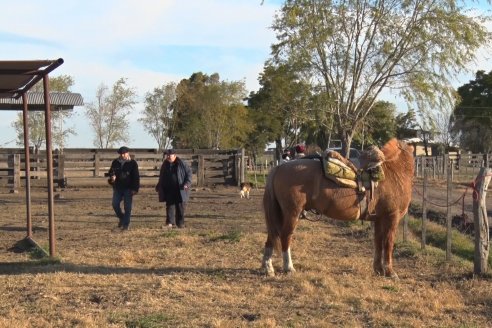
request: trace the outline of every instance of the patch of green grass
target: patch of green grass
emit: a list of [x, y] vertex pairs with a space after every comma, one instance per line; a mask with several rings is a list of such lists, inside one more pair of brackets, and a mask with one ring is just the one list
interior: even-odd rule
[[[451, 253], [456, 256], [464, 260], [473, 262], [474, 258], [474, 247], [475, 249], [474, 240], [470, 236], [463, 234], [453, 228], [451, 234]], [[446, 227], [432, 222], [426, 222], [426, 244], [445, 250], [446, 248], [446, 242], [447, 234]], [[408, 226], [417, 236], [421, 236], [422, 232], [422, 223], [421, 219], [410, 218], [408, 222]], [[489, 254], [488, 262], [489, 266], [492, 266], [492, 251]]]
[[179, 233], [177, 229], [171, 229], [169, 230], [164, 232], [162, 236], [166, 238], [173, 238], [179, 235]]
[[420, 245], [415, 242], [409, 241], [405, 242], [401, 241], [396, 241], [394, 251], [395, 257], [410, 258], [416, 257], [420, 251]]
[[126, 320], [125, 323], [125, 327], [130, 328], [151, 328], [168, 327], [169, 325], [170, 318], [164, 314], [159, 313], [155, 313], [140, 317], [136, 319]]
[[168, 315], [160, 313], [155, 313], [149, 314], [135, 318], [131, 317], [130, 314], [122, 313], [111, 312], [108, 316], [108, 323], [119, 326], [124, 323], [124, 327], [131, 328], [152, 328], [169, 327], [171, 319]]
[[29, 251], [29, 257], [32, 259], [39, 260], [48, 257], [48, 256], [46, 255], [50, 253], [45, 249], [44, 248], [32, 247]]
[[400, 290], [397, 287], [388, 285], [384, 285], [382, 288], [383, 289], [390, 292], [396, 293]]
[[225, 234], [218, 236], [209, 238], [211, 239], [209, 240], [213, 242], [218, 241], [223, 241], [235, 243], [239, 242], [242, 236], [242, 234], [241, 232], [236, 230], [232, 230]]
[[264, 188], [266, 181], [267, 174], [260, 173], [256, 173], [256, 177], [255, 178], [255, 174], [251, 173], [247, 172], [249, 173], [246, 173], [246, 181], [254, 184], [256, 188]]

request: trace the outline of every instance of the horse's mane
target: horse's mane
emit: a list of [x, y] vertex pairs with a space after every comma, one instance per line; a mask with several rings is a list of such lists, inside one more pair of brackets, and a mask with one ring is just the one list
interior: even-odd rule
[[385, 156], [385, 160], [383, 163], [383, 167], [386, 178], [393, 176], [396, 181], [401, 181], [405, 179], [412, 178], [414, 174], [414, 165], [413, 146], [409, 145], [402, 141], [401, 141], [394, 138], [390, 140], [383, 146], [382, 151]]

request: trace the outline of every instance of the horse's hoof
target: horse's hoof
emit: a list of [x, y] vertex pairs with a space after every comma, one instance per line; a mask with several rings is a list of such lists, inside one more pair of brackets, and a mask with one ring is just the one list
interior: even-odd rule
[[380, 276], [384, 276], [384, 271], [381, 269], [376, 269], [375, 267], [374, 271], [375, 275]]
[[290, 275], [295, 273], [297, 271], [293, 268], [289, 268], [284, 270], [285, 274], [286, 274]]
[[390, 278], [395, 280], [399, 280], [399, 278], [396, 272], [392, 271], [388, 271], [385, 273], [385, 277]]
[[273, 277], [275, 276], [275, 272], [273, 271], [265, 271], [265, 275], [268, 277]]

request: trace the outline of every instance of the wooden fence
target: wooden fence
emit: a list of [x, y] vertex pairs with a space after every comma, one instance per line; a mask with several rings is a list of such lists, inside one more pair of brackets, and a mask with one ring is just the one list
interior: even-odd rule
[[[210, 150], [178, 149], [176, 154], [191, 167], [193, 174], [192, 181], [194, 186], [207, 186], [216, 184], [237, 185], [244, 180], [245, 158], [243, 149], [233, 150]], [[118, 155], [115, 149], [65, 149], [62, 154], [55, 150], [53, 154], [53, 178], [58, 187], [64, 187], [68, 184], [77, 186], [83, 181], [91, 183], [89, 178], [102, 178], [98, 180], [102, 182], [110, 167], [111, 163]], [[21, 181], [25, 178], [25, 158], [23, 149], [0, 149], [0, 184], [9, 186], [12, 192], [17, 192], [21, 185]], [[163, 157], [163, 153], [155, 149], [135, 149], [130, 152], [131, 156], [138, 162], [141, 179], [150, 183], [156, 183]], [[46, 179], [47, 175], [46, 154], [42, 152], [38, 154], [30, 154], [30, 173], [31, 179]]]
[[[417, 156], [415, 164], [415, 175], [418, 177], [423, 177], [424, 168], [427, 168], [428, 173], [432, 179], [447, 180], [448, 172], [448, 167], [453, 169], [449, 172], [451, 175], [451, 181], [467, 181], [476, 177], [482, 167], [489, 168], [492, 164], [492, 159], [490, 154], [469, 154], [449, 155], [436, 156]], [[451, 161], [452, 165], [448, 166], [447, 163]]]

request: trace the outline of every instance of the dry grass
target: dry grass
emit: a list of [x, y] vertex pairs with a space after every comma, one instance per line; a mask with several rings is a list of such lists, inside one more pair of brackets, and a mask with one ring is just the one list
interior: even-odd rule
[[[111, 191], [105, 187], [64, 190], [55, 205], [58, 263], [48, 264], [31, 258], [29, 252], [17, 253], [7, 250], [24, 237], [25, 215], [24, 196], [3, 193], [0, 217], [0, 292], [0, 327], [486, 327], [492, 322], [492, 286], [490, 278], [471, 278], [472, 263], [458, 260], [446, 264], [444, 253], [429, 246], [425, 252], [420, 251], [418, 242], [398, 243], [395, 254], [395, 267], [400, 277], [399, 281], [374, 276], [372, 272], [372, 244], [371, 229], [369, 223], [344, 225], [326, 220], [301, 222], [295, 234], [292, 255], [298, 273], [267, 278], [259, 270], [265, 234], [261, 205], [261, 190], [252, 190], [252, 200], [240, 199], [238, 189], [195, 190], [187, 211], [187, 227], [182, 230], [161, 230], [164, 211], [151, 188], [144, 188], [135, 200], [135, 207], [131, 230], [127, 232], [118, 232], [110, 205]], [[47, 248], [47, 208], [44, 202], [46, 194], [36, 189], [33, 193], [33, 214], [36, 240]], [[281, 260], [277, 255], [273, 266], [280, 272]]]

